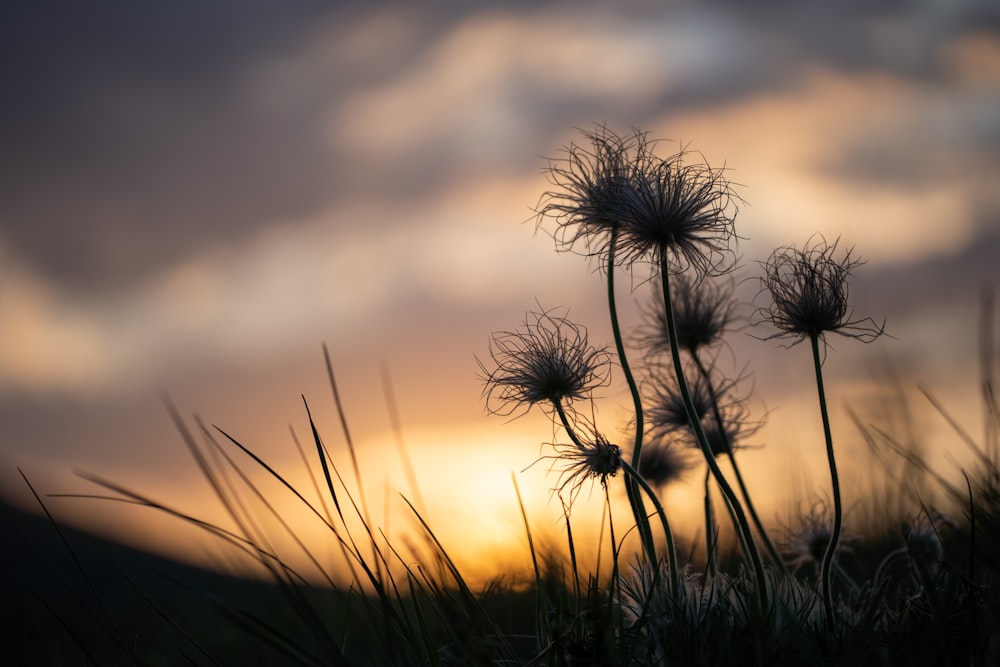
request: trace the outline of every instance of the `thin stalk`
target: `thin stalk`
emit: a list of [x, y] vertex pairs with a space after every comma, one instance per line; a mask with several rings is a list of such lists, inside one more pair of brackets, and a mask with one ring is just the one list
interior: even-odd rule
[[542, 605], [542, 593], [543, 589], [540, 569], [531, 529], [526, 511], [514, 473], [512, 472], [511, 477], [524, 526], [535, 579], [535, 607], [536, 635], [539, 641], [548, 634], [545, 629], [547, 625]]
[[661, 522], [667, 544], [668, 560], [671, 577], [671, 591], [677, 592], [679, 585], [679, 574], [677, 564], [675, 542], [664, 510], [655, 492], [648, 483], [631, 464], [623, 460], [621, 464], [622, 468], [648, 495]]
[[748, 547], [745, 541], [745, 537], [743, 533], [739, 528], [739, 523], [732, 506], [727, 497], [724, 494], [722, 497], [723, 505], [727, 511], [731, 523], [734, 527], [734, 534], [738, 542], [739, 548], [742, 553], [748, 553]]
[[[679, 584], [675, 542], [664, 510], [655, 492], [648, 483], [634, 467], [622, 458], [620, 464], [626, 475], [626, 483], [631, 480], [640, 487], [649, 497], [660, 520], [667, 546], [667, 554], [672, 582], [672, 590], [676, 591]], [[559, 402], [554, 403], [558, 415], [564, 428], [574, 445], [582, 450], [585, 446], [579, 438], [568, 419], [565, 410]], [[617, 546], [612, 538], [613, 549], [617, 552]], [[650, 561], [655, 564], [655, 560]]]
[[819, 346], [819, 334], [811, 334], [810, 339], [813, 356], [820, 409], [821, 413], [833, 494], [834, 508], [834, 521], [830, 538], [823, 558], [821, 570], [822, 589], [827, 627], [831, 632], [835, 630], [831, 583], [833, 560], [839, 543], [842, 527], [842, 502], [826, 399], [822, 375], [822, 361]]
[[[644, 419], [642, 401], [638, 386], [628, 362], [617, 311], [614, 276], [618, 231], [613, 229], [609, 243], [607, 265], [607, 292], [610, 320], [618, 358], [632, 398], [635, 418], [635, 429], [631, 465], [638, 470], [644, 430]], [[642, 498], [632, 480], [626, 479], [625, 485], [627, 494], [643, 547], [649, 561], [655, 565], [656, 557], [651, 530]]]
[[611, 577], [609, 583], [611, 593], [614, 594], [616, 587], [618, 591], [619, 605], [620, 603], [620, 588], [619, 547], [616, 537], [613, 522], [613, 513], [611, 509], [609, 490], [606, 481], [602, 480], [602, 485], [604, 492], [605, 505], [607, 513], [610, 543], [612, 555], [612, 568]]
[[700, 447], [710, 469], [724, 495], [727, 499], [737, 519], [737, 529], [744, 534], [746, 551], [752, 563], [756, 578], [756, 583], [762, 606], [766, 607], [768, 599], [765, 576], [761, 559], [753, 539], [753, 534], [747, 521], [745, 513], [735, 493], [722, 473], [712, 452], [693, 403], [689, 387], [683, 371], [677, 338], [675, 320], [669, 282], [669, 270], [665, 256], [661, 260], [660, 272], [672, 359], [677, 381], [691, 424], [694, 429]]
[[714, 577], [718, 573], [716, 560], [717, 540], [717, 536], [710, 492], [710, 486], [711, 474], [707, 467], [704, 482], [704, 510], [706, 534], [706, 549], [707, 565], [709, 573]]
[[724, 440], [727, 452], [739, 487], [748, 511], [769, 555], [776, 565], [783, 573], [787, 573], [787, 567], [770, 538], [755, 508], [738, 464], [731, 444], [727, 436], [715, 391], [708, 370], [697, 355], [691, 355], [699, 372], [706, 384], [711, 400], [713, 411], [718, 427], [720, 435]]

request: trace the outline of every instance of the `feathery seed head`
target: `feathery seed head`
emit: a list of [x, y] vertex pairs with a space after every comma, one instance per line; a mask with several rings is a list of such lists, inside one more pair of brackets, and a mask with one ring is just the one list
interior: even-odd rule
[[906, 542], [906, 548], [911, 561], [918, 562], [921, 566], [936, 569], [944, 556], [943, 541], [941, 531], [948, 528], [954, 528], [956, 523], [952, 517], [947, 514], [936, 512], [922, 514], [909, 525], [903, 525], [903, 531]]
[[[789, 559], [788, 563], [793, 573], [798, 571], [804, 564], [813, 563], [816, 573], [818, 574], [832, 535], [832, 521], [827, 503], [819, 499], [813, 504], [808, 513], [799, 513], [796, 527], [784, 526], [785, 538], [782, 551]], [[836, 551], [837, 555], [852, 552], [851, 543], [859, 541], [856, 536], [842, 532]]]
[[[687, 374], [692, 403], [713, 455], [717, 457], [739, 447], [739, 442], [759, 430], [760, 424], [750, 421], [745, 399], [735, 394], [741, 379], [720, 381], [711, 385], [702, 374]], [[689, 418], [683, 398], [673, 373], [661, 370], [655, 374], [652, 394], [646, 411], [650, 425], [650, 436], [656, 438], [676, 438], [694, 448], [698, 448], [697, 436]], [[718, 425], [721, 416], [722, 428]]]
[[556, 454], [546, 457], [562, 464], [556, 488], [560, 492], [570, 486], [570, 498], [574, 498], [586, 480], [597, 479], [605, 487], [609, 477], [614, 477], [621, 468], [622, 454], [620, 447], [610, 442], [603, 434], [594, 431], [586, 435], [578, 434], [577, 442], [572, 444], [553, 444]]
[[[650, 379], [653, 387], [649, 405], [646, 411], [651, 427], [651, 433], [660, 435], [676, 431], [687, 431], [692, 423], [672, 369], [657, 369]], [[710, 415], [712, 407], [712, 395], [707, 383], [699, 375], [689, 375], [689, 390], [697, 418], [701, 420]]]
[[660, 438], [645, 443], [640, 452], [638, 472], [654, 487], [661, 489], [672, 483], [681, 479], [692, 467], [692, 462], [683, 449], [677, 445], [675, 441], [670, 439]]
[[818, 337], [827, 331], [869, 342], [884, 333], [884, 325], [878, 325], [871, 318], [852, 319], [853, 311], [848, 302], [848, 279], [852, 271], [863, 262], [852, 256], [853, 249], [848, 248], [840, 259], [835, 257], [838, 241], [830, 245], [820, 236], [816, 241], [800, 250], [790, 246], [776, 249], [763, 265], [762, 290], [771, 293], [771, 306], [757, 310], [758, 318], [771, 323], [779, 331], [766, 338], [793, 337], [796, 343], [808, 337]]
[[659, 265], [666, 265], [673, 274], [690, 268], [703, 275], [721, 274], [731, 269], [736, 260], [731, 244], [735, 238], [734, 225], [739, 199], [722, 169], [715, 169], [702, 162], [688, 162], [689, 152], [683, 151], [664, 159], [647, 156], [637, 173], [628, 201], [628, 212], [623, 225], [622, 252], [625, 263], [648, 259]]
[[645, 161], [648, 150], [646, 134], [638, 130], [627, 136], [620, 136], [603, 126], [597, 126], [593, 131], [582, 131], [585, 139], [582, 145], [571, 143], [564, 149], [565, 157], [550, 161], [548, 173], [554, 188], [542, 195], [538, 212], [539, 222], [549, 217], [557, 225], [553, 233], [559, 250], [572, 250], [582, 241], [586, 246], [586, 255], [598, 255], [606, 252], [612, 233], [618, 230], [627, 214], [635, 180], [635, 170]]
[[[733, 299], [734, 283], [730, 281], [724, 283], [710, 282], [703, 277], [694, 281], [687, 273], [681, 273], [671, 279], [671, 294], [678, 347], [695, 356], [702, 348], [710, 347], [720, 340], [734, 319], [736, 303]], [[661, 290], [657, 282], [648, 306], [642, 310], [647, 323], [640, 329], [640, 341], [650, 352], [670, 354], [670, 334]]]
[[610, 356], [604, 348], [597, 348], [588, 344], [586, 329], [548, 311], [528, 312], [522, 327], [515, 331], [493, 333], [490, 349], [495, 368], [488, 369], [483, 362], [477, 359], [485, 384], [483, 393], [489, 413], [511, 415], [521, 407], [525, 411], [537, 403], [561, 404], [585, 397], [597, 387], [606, 385], [609, 380]]

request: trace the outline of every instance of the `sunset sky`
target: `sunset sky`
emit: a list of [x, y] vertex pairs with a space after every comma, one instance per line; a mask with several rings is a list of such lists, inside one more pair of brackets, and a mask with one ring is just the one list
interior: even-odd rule
[[[412, 3], [179, 1], [166, 3], [6, 2], [0, 7], [0, 483], [11, 498], [25, 500], [17, 465], [46, 493], [93, 491], [72, 473], [79, 468], [211, 516], [208, 490], [166, 414], [161, 396], [223, 428], [303, 484], [301, 464], [287, 428], [307, 440], [304, 393], [335, 456], [346, 456], [323, 365], [322, 344], [328, 343], [372, 504], [410, 494], [382, 390], [382, 368], [391, 374], [405, 438], [431, 523], [467, 558], [523, 539], [511, 473], [542, 528], [560, 531], [546, 462], [527, 469], [553, 435], [541, 414], [511, 422], [484, 414], [476, 357], [487, 356], [490, 332], [515, 327], [531, 307], [566, 307], [600, 344], [610, 341], [601, 275], [586, 258], [555, 252], [551, 237], [534, 225], [533, 209], [546, 188], [545, 161], [598, 122], [622, 133], [635, 126], [674, 147], [687, 145], [740, 184], [741, 278], [752, 278], [775, 245], [801, 244], [816, 232], [856, 249], [867, 261], [851, 291], [859, 315], [886, 319], [889, 337], [870, 345], [836, 339], [827, 361], [836, 436], [848, 470], [865, 449], [843, 406], [870, 411], [877, 369], [893, 366], [908, 389], [925, 385], [979, 433], [977, 340], [980, 291], [1000, 280], [1000, 7], [988, 0], [908, 2], [630, 2]], [[774, 516], [785, 497], [825, 491], [819, 430], [807, 348], [784, 349], [739, 332], [731, 339], [732, 354], [754, 374], [754, 415], [768, 418], [745, 462]], [[140, 512], [97, 502], [51, 499], [56, 515], [177, 552], [182, 549]], [[627, 398], [617, 377], [599, 413], [613, 433], [627, 421]], [[667, 510], [695, 526], [699, 498], [681, 489], [668, 494]], [[918, 421], [930, 445], [947, 442], [948, 430], [917, 400]], [[628, 275], [621, 276], [621, 298], [630, 304]], [[624, 306], [628, 327], [638, 323], [635, 307]], [[747, 280], [740, 295], [752, 299], [757, 285]]]

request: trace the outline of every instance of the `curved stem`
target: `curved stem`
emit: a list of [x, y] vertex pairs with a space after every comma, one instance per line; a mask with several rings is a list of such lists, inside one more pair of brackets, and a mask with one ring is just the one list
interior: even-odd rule
[[631, 463], [633, 467], [637, 468], [641, 451], [644, 429], [644, 419], [642, 402], [637, 383], [629, 365], [622, 335], [617, 311], [614, 282], [614, 274], [617, 239], [617, 232], [613, 232], [610, 242], [607, 269], [607, 294], [610, 318], [617, 355], [631, 395], [635, 416], [635, 433]]
[[742, 530], [740, 530], [740, 525], [731, 503], [729, 501], [728, 497], [723, 494], [722, 497], [723, 505], [726, 509], [731, 522], [734, 527], [734, 533], [741, 552], [745, 554], [750, 552], [746, 543], [744, 534]]
[[783, 573], [787, 573], [787, 567], [765, 529], [753, 503], [735, 456], [732, 445], [729, 441], [713, 383], [707, 368], [697, 355], [691, 355], [702, 378], [706, 384], [711, 401], [713, 411], [720, 435], [723, 440], [742, 496], [758, 533], [763, 541], [769, 555], [776, 565]]
[[679, 576], [674, 539], [664, 510], [655, 492], [635, 468], [626, 461], [622, 460], [621, 464], [622, 468], [648, 495], [660, 519], [667, 545], [667, 554], [671, 580], [671, 591], [677, 591], [679, 586]]
[[718, 574], [716, 561], [717, 541], [716, 526], [710, 493], [710, 486], [711, 474], [707, 467], [704, 482], [704, 507], [706, 538], [706, 549], [707, 565], [709, 573], [714, 576]]
[[612, 553], [612, 570], [610, 584], [613, 590], [617, 583], [620, 587], [619, 566], [619, 552], [613, 522], [613, 513], [611, 509], [609, 492], [606, 484], [602, 484], [605, 492], [605, 502], [607, 513], [611, 551]]
[[[643, 489], [653, 503], [656, 513], [659, 517], [666, 541], [668, 563], [671, 575], [672, 590], [676, 591], [679, 584], [679, 574], [677, 566], [676, 549], [674, 540], [670, 526], [664, 510], [655, 492], [635, 468], [622, 458], [621, 465], [626, 474], [626, 484], [631, 481]], [[569, 421], [565, 410], [560, 403], [556, 402], [555, 407], [564, 428], [574, 445], [582, 450], [586, 448]], [[613, 548], [617, 554], [617, 546], [612, 539]], [[656, 565], [655, 558], [649, 562]], [[648, 526], [648, 515], [646, 518]]]
[[569, 421], [564, 408], [560, 402], [555, 401], [553, 402], [562, 425], [574, 445], [581, 450], [586, 450], [585, 446], [576, 434], [574, 429]]
[[660, 263], [660, 271], [665, 311], [670, 342], [672, 360], [678, 385], [691, 424], [695, 432], [701, 450], [712, 473], [736, 516], [739, 530], [744, 535], [747, 554], [751, 561], [755, 574], [758, 592], [762, 607], [766, 607], [768, 600], [765, 575], [759, 553], [754, 542], [752, 532], [747, 521], [745, 513], [735, 493], [722, 473], [712, 452], [692, 399], [682, 366], [676, 332], [676, 328], [669, 282], [669, 268], [664, 256]]
[[810, 339], [813, 356], [820, 409], [822, 418], [828, 463], [830, 469], [834, 506], [834, 522], [829, 541], [822, 561], [821, 576], [827, 628], [832, 632], [835, 628], [831, 583], [833, 562], [837, 549], [842, 528], [842, 502], [826, 399], [822, 375], [822, 362], [819, 346], [819, 334], [811, 334]]
[[[635, 379], [628, 362], [617, 311], [615, 292], [615, 262], [618, 234], [617, 230], [613, 230], [609, 243], [607, 263], [607, 295], [610, 319], [617, 355], [632, 398], [635, 418], [635, 431], [631, 463], [633, 468], [638, 469], [644, 431], [644, 420], [641, 396]], [[651, 563], [656, 564], [655, 549], [647, 515], [641, 495], [637, 491], [635, 483], [627, 479], [625, 484], [627, 494], [643, 547]]]

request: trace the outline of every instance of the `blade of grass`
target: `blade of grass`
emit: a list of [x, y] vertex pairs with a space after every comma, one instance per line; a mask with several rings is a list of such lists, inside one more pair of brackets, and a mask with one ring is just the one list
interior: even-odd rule
[[983, 464], [988, 466], [992, 464], [991, 460], [975, 441], [961, 425], [925, 387], [919, 386], [918, 388], [936, 410], [946, 421], [959, 437], [959, 438], [976, 456]]
[[312, 466], [296, 433], [293, 426], [289, 423], [289, 430], [291, 438], [300, 456], [314, 491], [326, 517], [328, 525], [329, 523], [332, 527], [333, 519], [325, 498], [320, 490], [318, 482]]
[[[58, 576], [58, 569], [49, 567], [76, 600], [98, 624], [104, 633], [127, 655], [131, 654], [113, 616], [109, 611], [86, 569], [80, 561], [75, 550], [70, 543], [65, 534], [21, 468], [17, 467], [18, 472], [57, 535], [60, 541], [73, 563], [75, 568], [80, 575], [104, 618], [103, 620], [77, 595], [71, 586], [65, 580]], [[133, 655], [139, 665], [146, 662]]]
[[[515, 474], [511, 471], [511, 478], [523, 523], [533, 570], [535, 582], [535, 623], [537, 636], [540, 642], [547, 635], [545, 617], [542, 606], [542, 578], [533, 536], [526, 510]], [[567, 526], [570, 524], [567, 517]], [[572, 543], [570, 547], [572, 553]]]
[[423, 515], [427, 515], [426, 508], [420, 490], [417, 478], [403, 434], [403, 429], [395, 393], [390, 368], [384, 361], [381, 365], [381, 374], [383, 393], [386, 404], [391, 429], [394, 435], [402, 466], [416, 507], [418, 507]]
[[[359, 499], [362, 510], [362, 517], [367, 525], [374, 525], [371, 520], [363, 485], [355, 447], [350, 431], [337, 383], [335, 377], [329, 351], [325, 342], [322, 348], [328, 377], [341, 427], [348, 449], [357, 486]], [[378, 556], [373, 553], [377, 572], [381, 578], [381, 573]]]

